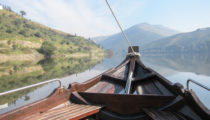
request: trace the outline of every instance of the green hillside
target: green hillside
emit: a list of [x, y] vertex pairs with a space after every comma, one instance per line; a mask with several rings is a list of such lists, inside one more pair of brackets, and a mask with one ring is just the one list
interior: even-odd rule
[[103, 51], [97, 44], [82, 37], [73, 35], [59, 31], [29, 20], [28, 20], [21, 16], [13, 12], [6, 10], [0, 10], [0, 57], [1, 59], [1, 55], [13, 55], [19, 55], [32, 54], [37, 56], [42, 55], [36, 51], [41, 47], [43, 42], [45, 41], [50, 42], [54, 45], [56, 49], [53, 56], [55, 57], [63, 55], [76, 54], [80, 55], [83, 54], [98, 53], [103, 52]]

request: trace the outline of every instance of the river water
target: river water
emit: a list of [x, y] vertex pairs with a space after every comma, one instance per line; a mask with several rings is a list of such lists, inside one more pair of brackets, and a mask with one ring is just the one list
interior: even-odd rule
[[[153, 69], [174, 83], [178, 82], [182, 84], [186, 89], [186, 82], [189, 78], [195, 80], [200, 83], [210, 87], [210, 55], [194, 54], [195, 55], [189, 54], [181, 54], [183, 55], [177, 54], [170, 55], [156, 54], [142, 54], [141, 59], [145, 65]], [[111, 58], [105, 58], [104, 60], [100, 61], [88, 59], [83, 60], [73, 59], [66, 61], [57, 61], [59, 64], [62, 63], [59, 68], [50, 66], [53, 64], [47, 64], [41, 65], [45, 67], [44, 71], [47, 71], [48, 68], [51, 74], [45, 73], [49, 76], [58, 77], [62, 79], [62, 85], [66, 87], [71, 83], [76, 82], [83, 82], [111, 68], [117, 66], [121, 62], [122, 62], [126, 55], [116, 55]], [[0, 109], [0, 113], [3, 113], [24, 105], [31, 103], [40, 99], [44, 98], [50, 94], [57, 86], [58, 88], [58, 83], [54, 82], [46, 85], [23, 92], [15, 100], [12, 96], [2, 102], [0, 97], [1, 104]], [[210, 101], [210, 92], [194, 84], [190, 84], [190, 88], [193, 89], [204, 105], [210, 110], [210, 104], [207, 103]], [[43, 80], [52, 79], [52, 77], [40, 76], [35, 79], [41, 78]], [[56, 76], [57, 72], [61, 73]], [[50, 63], [47, 60], [46, 63]], [[70, 66], [69, 63], [73, 63]], [[52, 63], [55, 64], [56, 62]], [[27, 78], [28, 79], [31, 77]]]

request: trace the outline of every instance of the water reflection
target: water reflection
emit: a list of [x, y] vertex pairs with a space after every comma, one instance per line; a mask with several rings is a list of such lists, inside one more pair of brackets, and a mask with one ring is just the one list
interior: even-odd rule
[[[1, 64], [0, 73], [0, 92], [5, 91], [12, 88], [24, 86], [26, 84], [31, 84], [58, 77], [62, 77], [62, 85], [68, 87], [69, 83], [76, 82], [83, 82], [91, 78], [96, 76], [110, 68], [114, 67], [121, 63], [125, 59], [125, 55], [116, 55], [111, 58], [105, 58], [102, 62], [101, 59], [84, 58], [76, 59], [71, 59], [73, 58], [65, 59], [43, 60], [36, 63], [30, 62], [10, 63], [6, 63], [6, 65]], [[196, 55], [188, 54], [182, 54], [166, 55], [142, 54], [141, 58], [144, 64], [150, 67], [158, 72], [173, 82], [178, 82], [186, 86], [186, 79], [191, 78], [209, 87], [210, 87], [210, 55], [194, 54]], [[0, 113], [16, 108], [22, 105], [27, 104], [45, 97], [50, 94], [54, 88], [56, 88], [58, 84], [56, 83], [53, 83], [43, 86], [38, 89], [34, 89], [19, 93], [9, 98], [0, 98], [0, 104], [9, 101], [14, 101], [13, 97], [19, 98], [21, 99], [16, 100], [15, 103], [9, 105], [9, 108], [0, 110]], [[193, 84], [192, 83], [191, 87], [196, 93], [203, 103], [209, 108], [210, 108], [208, 101], [210, 101], [210, 93], [207, 91]], [[10, 75], [10, 70], [12, 71]], [[26, 73], [28, 74], [21, 74]], [[16, 65], [16, 67], [13, 66]]]
[[[192, 79], [197, 81], [198, 82], [207, 86], [210, 87], [210, 55], [208, 54], [193, 54], [195, 55], [189, 54], [182, 54], [154, 55], [150, 55], [146, 54], [148, 55], [143, 55], [143, 61], [145, 64], [158, 72], [174, 83], [178, 82], [181, 83], [186, 89], [186, 83], [188, 79]], [[210, 104], [207, 103], [210, 101], [210, 92], [194, 84], [190, 84], [191, 87], [195, 92], [204, 105], [209, 109], [210, 109]]]
[[180, 72], [190, 72], [198, 74], [201, 74], [209, 76], [210, 74], [210, 54], [165, 54], [160, 55], [149, 54], [151, 55], [146, 54], [148, 55], [143, 55], [143, 60], [145, 63], [146, 64], [150, 66], [153, 65], [157, 65], [163, 67], [169, 68]]
[[[178, 82], [181, 83], [186, 89], [186, 80], [190, 78], [195, 80], [209, 87], [210, 87], [210, 55], [206, 54], [172, 54], [169, 55], [163, 54], [156, 55], [152, 54], [142, 54], [141, 58], [144, 64], [149, 67], [155, 70], [162, 75], [172, 82], [174, 83]], [[83, 82], [113, 67], [115, 67], [121, 63], [125, 58], [125, 54], [123, 55], [118, 55], [120, 54], [116, 55], [111, 58], [105, 58], [104, 61], [97, 65], [90, 71], [89, 70], [84, 72], [77, 75], [73, 75], [63, 78], [63, 82], [66, 87], [69, 83], [76, 82]], [[193, 90], [204, 104], [206, 107], [210, 109], [210, 104], [208, 104], [208, 101], [210, 101], [210, 93], [204, 89], [197, 86], [191, 83], [191, 87]]]
[[[29, 85], [47, 80], [55, 78], [58, 78], [68, 76], [77, 73], [83, 72], [86, 70], [91, 68], [100, 62], [103, 58], [89, 57], [85, 57], [81, 58], [72, 58], [58, 59], [42, 60], [38, 62], [26, 61], [21, 61], [11, 62], [9, 61], [4, 63], [0, 63], [0, 92], [2, 92], [13, 89]], [[35, 88], [29, 89], [19, 92], [3, 96], [0, 96], [0, 107], [5, 105], [8, 104], [9, 108], [8, 106], [5, 110], [0, 108], [0, 113], [16, 108], [25, 104], [30, 103], [45, 97], [51, 93], [58, 85], [53, 85], [58, 83], [54, 83], [43, 86], [39, 86], [38, 88], [40, 89]], [[37, 91], [39, 91], [42, 90], [42, 92], [37, 93]], [[36, 94], [38, 95], [33, 95]]]

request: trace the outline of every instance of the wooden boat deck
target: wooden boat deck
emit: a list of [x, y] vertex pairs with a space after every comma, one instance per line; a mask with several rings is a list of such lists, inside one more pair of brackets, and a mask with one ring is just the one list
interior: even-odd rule
[[[69, 85], [68, 89], [64, 88], [59, 88], [52, 92], [50, 96], [41, 100], [24, 106], [9, 112], [0, 115], [0, 120], [46, 120], [85, 119], [110, 120], [108, 119], [117, 120], [139, 120], [137, 119], [153, 120], [210, 120], [210, 111], [202, 103], [193, 91], [184, 88], [184, 86], [179, 83], [172, 83], [155, 71], [145, 66], [141, 61], [139, 55], [127, 55], [126, 59], [118, 66], [103, 73], [89, 80], [82, 83], [73, 83]], [[102, 110], [100, 106], [92, 106], [94, 105], [99, 105], [104, 106]]]
[[186, 120], [186, 118], [182, 116], [181, 117], [178, 113], [167, 111], [160, 111], [153, 109], [144, 109], [145, 113], [148, 115], [151, 120]]
[[85, 105], [77, 104], [68, 104], [70, 105], [65, 105], [65, 106], [50, 110], [46, 112], [42, 113], [38, 113], [28, 117], [23, 120], [76, 120], [84, 118], [95, 114], [98, 113], [101, 108], [100, 106]]

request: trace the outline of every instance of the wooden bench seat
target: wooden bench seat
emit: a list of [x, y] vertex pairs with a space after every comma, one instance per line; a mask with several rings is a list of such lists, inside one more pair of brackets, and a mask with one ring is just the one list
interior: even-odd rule
[[84, 118], [92, 115], [98, 113], [101, 108], [100, 106], [85, 105], [77, 104], [70, 104], [62, 107], [47, 111], [47, 112], [35, 114], [24, 119], [25, 120], [76, 120]]
[[183, 118], [185, 117], [178, 114], [179, 113], [175, 113], [168, 111], [160, 111], [153, 109], [144, 109], [144, 112], [148, 115], [151, 120], [186, 120], [186, 118]]

